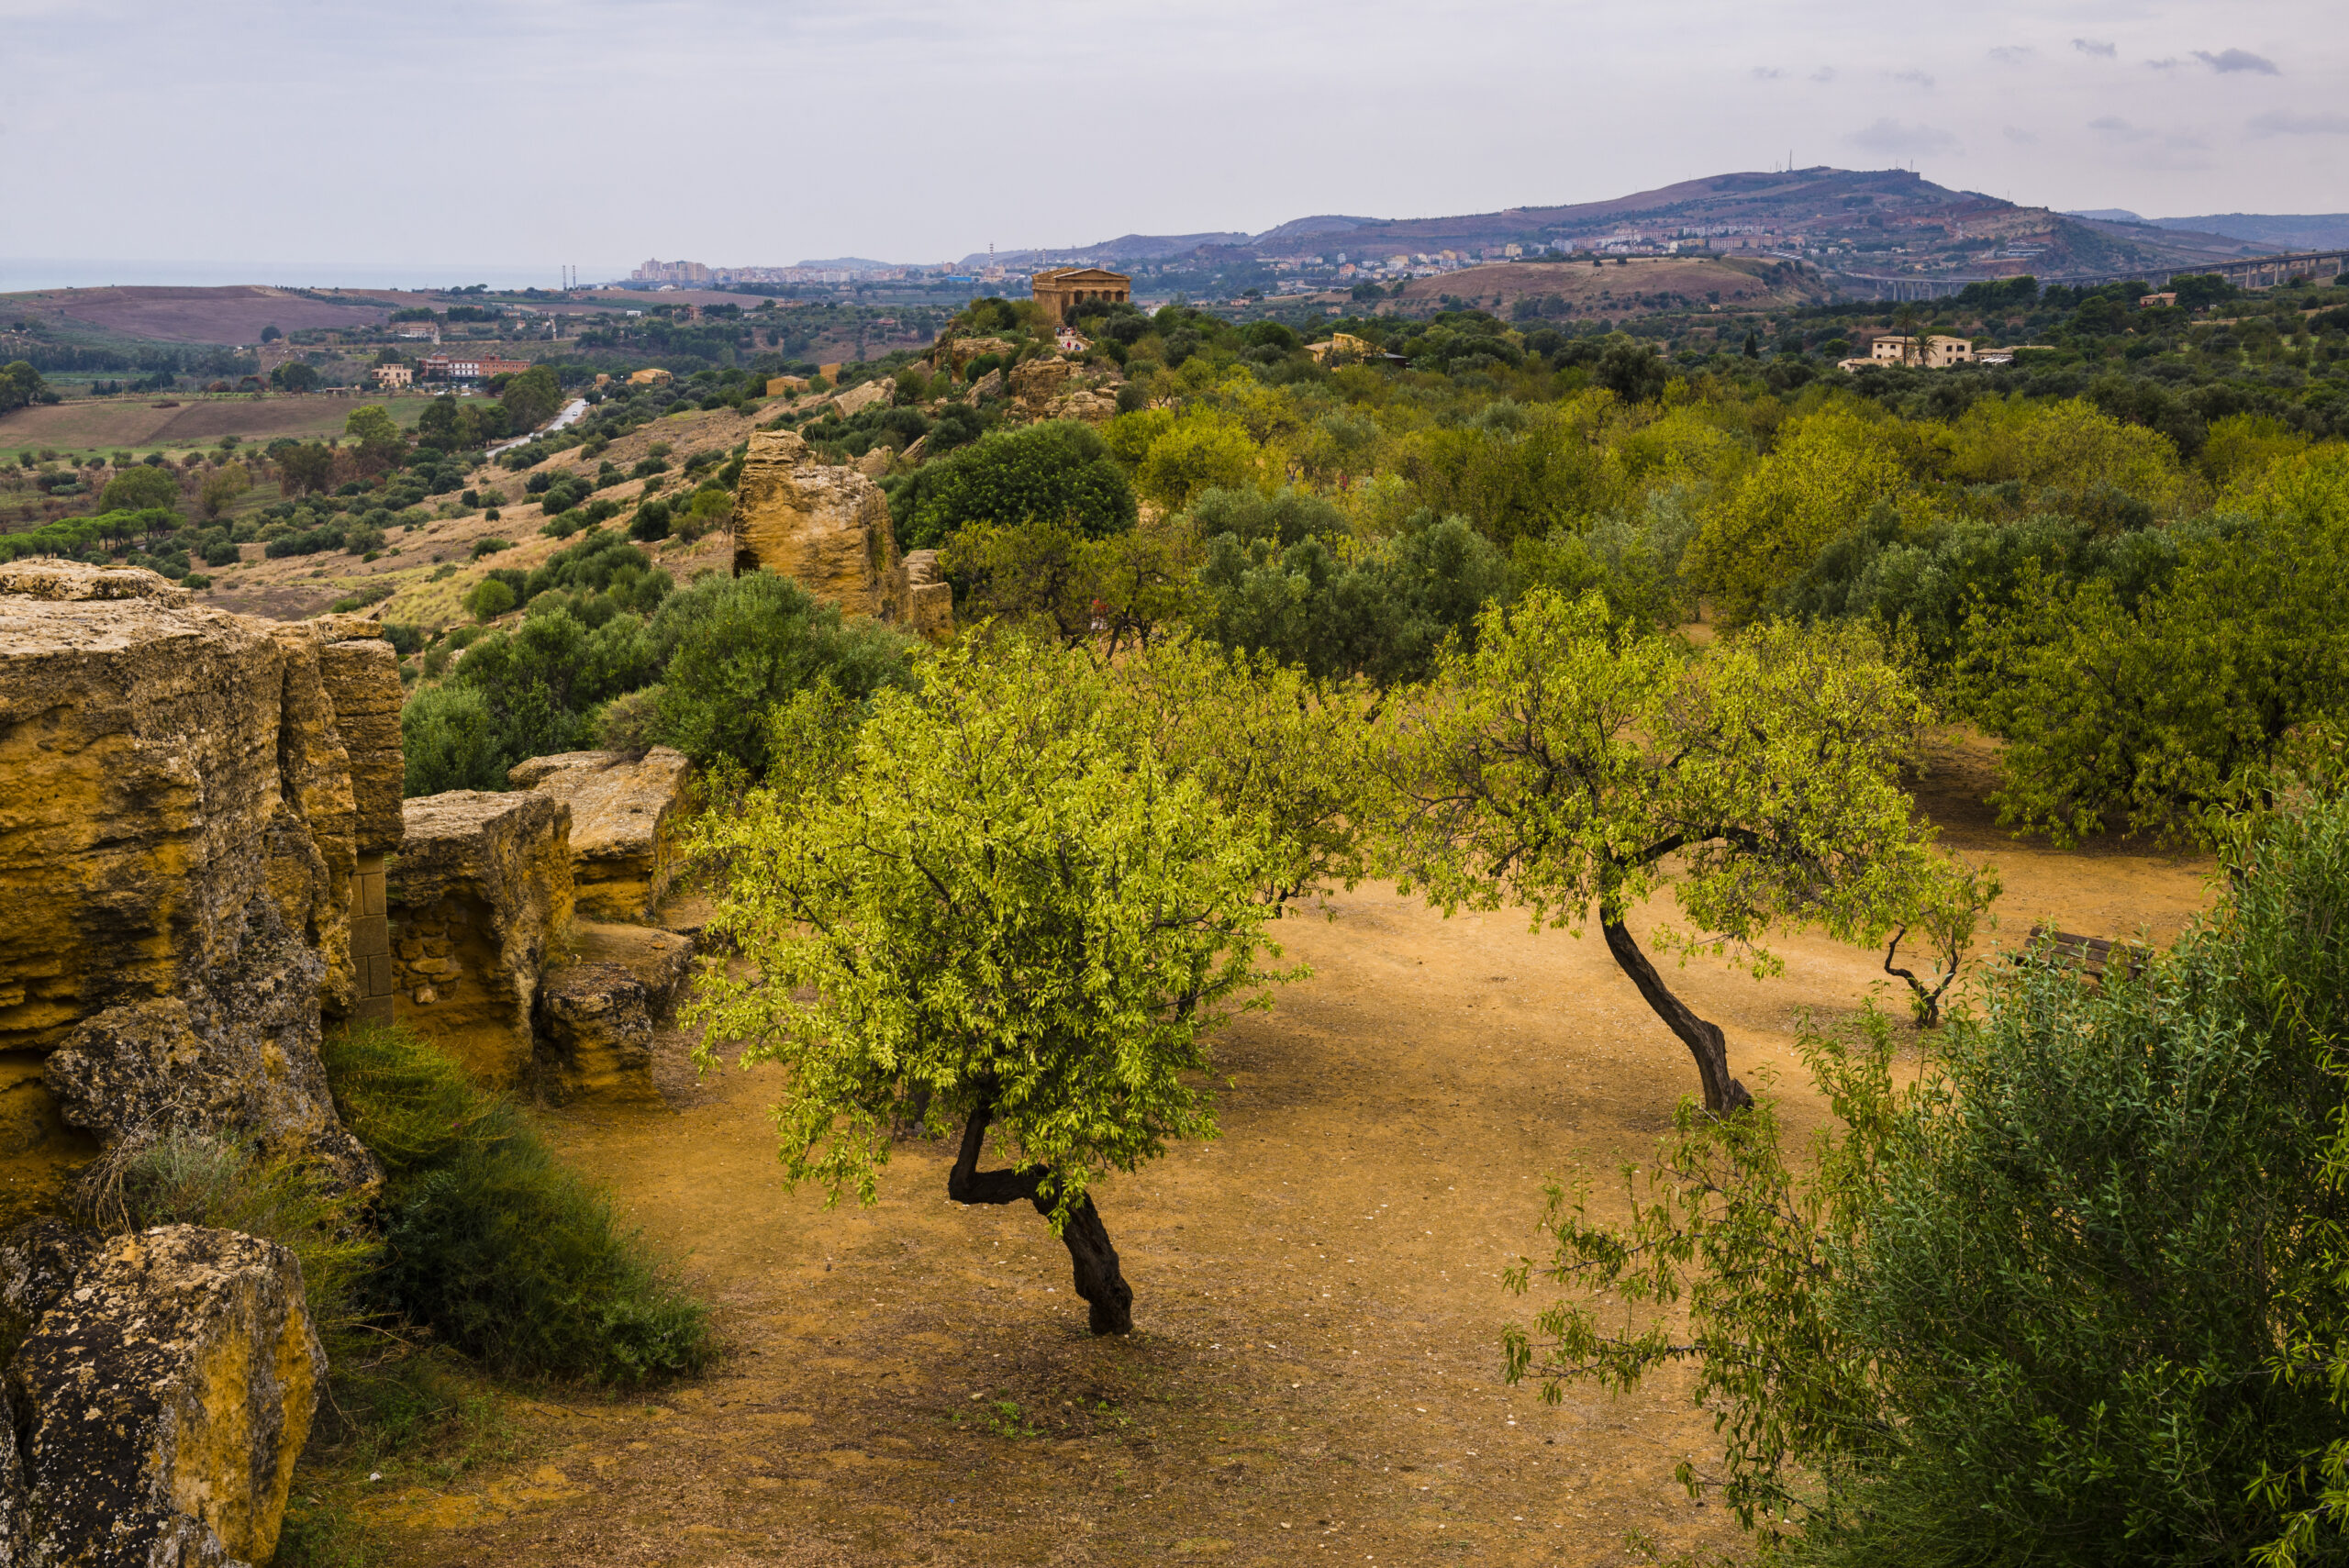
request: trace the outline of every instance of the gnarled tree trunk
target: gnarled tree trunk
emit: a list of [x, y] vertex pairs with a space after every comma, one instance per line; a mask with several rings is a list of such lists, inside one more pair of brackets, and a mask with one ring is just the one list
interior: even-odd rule
[[1610, 953], [1653, 1009], [1688, 1049], [1698, 1066], [1706, 1109], [1719, 1116], [1751, 1106], [1752, 1095], [1729, 1071], [1724, 1036], [1719, 1027], [1698, 1017], [1672, 993], [1621, 920], [1601, 916], [1600, 925]]
[[[1130, 1333], [1132, 1291], [1121, 1275], [1118, 1256], [1089, 1195], [1071, 1207], [1062, 1235], [1072, 1258], [1074, 1291], [1088, 1303], [1090, 1330], [1097, 1335]], [[1052, 1205], [1041, 1192], [1051, 1171], [1040, 1166], [986, 1172], [975, 1169], [992, 1116], [992, 1101], [984, 1101], [971, 1113], [948, 1184], [949, 1197], [957, 1203], [1002, 1205], [1026, 1198], [1041, 1214], [1050, 1214]]]

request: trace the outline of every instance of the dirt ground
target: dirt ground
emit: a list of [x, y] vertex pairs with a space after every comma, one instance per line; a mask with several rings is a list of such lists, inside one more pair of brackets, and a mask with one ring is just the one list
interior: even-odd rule
[[[1314, 974], [1223, 1037], [1222, 1135], [1102, 1186], [1098, 1202], [1137, 1296], [1130, 1339], [1091, 1339], [1061, 1250], [1030, 1209], [961, 1209], [945, 1199], [946, 1147], [901, 1142], [871, 1210], [784, 1190], [766, 1119], [772, 1070], [693, 1078], [680, 1035], [664, 1042], [665, 1110], [555, 1112], [548, 1125], [713, 1303], [728, 1356], [707, 1378], [627, 1401], [579, 1396], [526, 1407], [527, 1458], [469, 1473], [446, 1493], [387, 1473], [365, 1510], [393, 1562], [421, 1564], [1125, 1564], [1197, 1556], [1234, 1562], [1586, 1564], [1629, 1562], [1628, 1530], [1669, 1549], [1729, 1544], [1734, 1531], [1718, 1506], [1693, 1506], [1671, 1479], [1675, 1462], [1719, 1452], [1675, 1385], [1618, 1397], [1575, 1389], [1557, 1407], [1500, 1383], [1499, 1331], [1542, 1303], [1508, 1295], [1500, 1271], [1537, 1246], [1543, 1178], [1645, 1157], [1695, 1073], [1592, 937], [1531, 932], [1512, 914], [1442, 917], [1373, 885], [1284, 930]], [[2038, 919], [2096, 934], [2169, 936], [2206, 900], [2205, 865], [2119, 845], [2065, 854], [2006, 840], [1979, 804], [1987, 752], [1953, 739], [1921, 789], [1956, 848], [1994, 857], [2006, 875], [1994, 943], [2009, 947]], [[1779, 943], [1787, 972], [1766, 984], [1716, 966], [1677, 971], [1686, 995], [1727, 1030], [1733, 1066], [1749, 1084], [1773, 1083], [1797, 1137], [1820, 1119], [1792, 1047], [1801, 1013], [1846, 1018], [1884, 979], [1873, 955], [1800, 937]]]

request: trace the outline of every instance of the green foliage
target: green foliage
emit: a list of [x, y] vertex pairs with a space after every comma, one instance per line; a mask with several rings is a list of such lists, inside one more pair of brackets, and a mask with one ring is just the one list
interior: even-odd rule
[[1275, 845], [1221, 809], [1198, 774], [1179, 773], [1112, 705], [1119, 692], [1086, 653], [1005, 639], [985, 659], [956, 652], [926, 664], [919, 691], [883, 690], [818, 787], [755, 789], [732, 812], [707, 817], [696, 849], [722, 879], [713, 926], [750, 962], [733, 974], [707, 976], [692, 1009], [711, 1038], [747, 1040], [745, 1061], [779, 1060], [791, 1068], [776, 1115], [787, 1175], [872, 1202], [894, 1124], [914, 1121], [943, 1132], [985, 1107], [1019, 1164], [1048, 1173], [1039, 1201], [1058, 1229], [1100, 1173], [1134, 1169], [1175, 1140], [1214, 1135], [1207, 1041], [1239, 1008], [1262, 1006], [1280, 973], [1262, 967], [1273, 906], [1260, 896], [1282, 868]]
[[384, 1306], [432, 1327], [441, 1339], [499, 1373], [627, 1385], [699, 1370], [715, 1355], [704, 1309], [653, 1263], [634, 1234], [619, 1230], [608, 1201], [554, 1157], [512, 1099], [477, 1088], [454, 1062], [406, 1031], [370, 1028], [329, 1036], [322, 1051], [340, 1113], [387, 1171], [383, 1252], [372, 1284]]
[[1057, 421], [989, 433], [972, 445], [923, 465], [897, 493], [892, 510], [905, 549], [933, 548], [972, 524], [1015, 524], [1031, 521], [1065, 522], [1093, 539], [1130, 528], [1138, 513], [1132, 488], [1098, 433], [1079, 421]]
[[1997, 801], [2003, 819], [2046, 831], [2064, 843], [2110, 828], [2188, 838], [2200, 830], [2204, 814], [2245, 771], [2270, 762], [2296, 726], [2340, 711], [2349, 656], [2339, 612], [2349, 584], [2349, 488], [2339, 467], [2300, 465], [2240, 528], [2187, 539], [2172, 573], [2130, 605], [2105, 578], [2069, 585], [2027, 571], [2009, 607], [1974, 627], [1963, 691], [1986, 728], [2009, 740]]
[[652, 623], [647, 639], [664, 684], [660, 706], [660, 738], [703, 765], [726, 758], [758, 776], [772, 763], [767, 717], [772, 708], [820, 679], [855, 701], [907, 681], [914, 644], [907, 639], [874, 619], [845, 619], [835, 604], [819, 605], [792, 580], [763, 572], [734, 578], [710, 577], [670, 596]]
[[518, 434], [529, 432], [553, 417], [562, 405], [562, 390], [552, 371], [540, 365], [516, 376], [499, 392], [499, 403], [505, 413], [509, 428]]
[[140, 465], [117, 473], [108, 482], [100, 496], [99, 506], [105, 511], [139, 511], [150, 508], [176, 509], [180, 499], [180, 486], [176, 479], [161, 468]]
[[487, 622], [515, 608], [516, 595], [512, 587], [501, 579], [491, 577], [483, 580], [464, 595], [463, 606], [477, 621]]
[[407, 456], [408, 439], [392, 417], [381, 406], [366, 405], [353, 410], [346, 418], [345, 433], [356, 442], [355, 459], [362, 472], [373, 473], [398, 465]]
[[2349, 895], [2349, 808], [2293, 790], [2280, 812], [2239, 821], [2227, 847], [2230, 895], [2143, 978], [2093, 984], [2055, 965], [2010, 968], [1951, 1024], [1913, 1083], [1881, 1018], [1848, 1034], [1805, 1037], [1805, 1057], [1839, 1119], [1798, 1161], [1784, 1149], [1773, 1107], [1719, 1120], [1685, 1107], [1647, 1175], [1626, 1168], [1630, 1219], [1596, 1219], [1585, 1188], [1553, 1195], [1547, 1225], [1558, 1245], [1541, 1273], [1575, 1293], [1508, 1338], [1511, 1377], [1537, 1375], [1551, 1399], [1577, 1379], [1627, 1389], [1668, 1364], [1694, 1362], [1690, 1397], [1718, 1414], [1720, 1463], [1682, 1468], [1691, 1492], [1714, 1488], [1780, 1562], [1834, 1563], [2205, 1564], [2331, 1561], [2342, 1552], [2340, 1327], [2349, 1297], [2342, 1254], [2343, 1011], [2349, 984], [2336, 916]]
[[506, 785], [505, 773], [512, 762], [501, 740], [489, 705], [479, 690], [467, 686], [427, 685], [408, 695], [401, 711], [405, 798], [431, 795], [457, 789], [502, 790]]
[[1508, 596], [1510, 573], [1506, 558], [1462, 518], [1421, 517], [1399, 538], [1348, 559], [1311, 533], [1275, 551], [1275, 535], [1248, 542], [1230, 532], [1207, 540], [1199, 579], [1211, 602], [1196, 618], [1203, 633], [1230, 647], [1267, 653], [1321, 680], [1362, 675], [1379, 686], [1426, 679], [1447, 639], [1475, 642], [1479, 611], [1489, 601]]
[[941, 569], [955, 593], [958, 617], [966, 624], [998, 620], [1032, 630], [1041, 626], [1063, 643], [1073, 645], [1102, 637], [1112, 652], [1129, 643], [1143, 644], [1192, 614], [1200, 601], [1186, 537], [1178, 529], [1140, 528], [1092, 539], [1066, 522], [1033, 520], [1008, 526], [974, 525], [952, 536], [941, 554]]
[[17, 360], [0, 367], [0, 416], [44, 399], [48, 390], [41, 375], [28, 361]]
[[1388, 764], [1392, 868], [1444, 909], [1526, 907], [1536, 928], [1581, 923], [1594, 909], [1614, 955], [1697, 1058], [1709, 1110], [1739, 1104], [1720, 1034], [1672, 1000], [1627, 931], [1629, 911], [1668, 885], [1694, 930], [1651, 938], [1686, 951], [1738, 952], [1757, 976], [1775, 972], [1778, 962], [1758, 944], [1773, 925], [1808, 923], [1842, 940], [1872, 944], [1921, 912], [1944, 887], [1940, 861], [1897, 777], [1927, 713], [1920, 699], [1865, 633], [1772, 626], [1692, 661], [1675, 643], [1611, 621], [1598, 595], [1574, 603], [1537, 587], [1508, 609], [1486, 610], [1475, 646], [1445, 652], [1434, 693], [1408, 714]]

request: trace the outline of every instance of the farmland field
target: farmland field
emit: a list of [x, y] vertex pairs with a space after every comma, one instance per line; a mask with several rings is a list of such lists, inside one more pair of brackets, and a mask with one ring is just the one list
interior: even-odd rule
[[50, 449], [62, 452], [129, 450], [135, 452], [213, 446], [223, 435], [235, 434], [250, 443], [287, 436], [306, 439], [341, 435], [349, 412], [367, 402], [385, 406], [403, 428], [413, 428], [431, 399], [420, 395], [362, 397], [180, 394], [164, 396], [122, 396], [74, 400], [22, 409], [0, 418], [0, 462], [14, 462], [20, 451]]

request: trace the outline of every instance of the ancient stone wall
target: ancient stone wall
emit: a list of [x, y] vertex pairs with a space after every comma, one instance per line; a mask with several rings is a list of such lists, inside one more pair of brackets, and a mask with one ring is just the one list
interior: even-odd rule
[[[200, 607], [150, 573], [41, 561], [0, 570], [0, 1077], [13, 1085], [0, 1140], [31, 1138], [58, 1119], [110, 1142], [185, 1125], [319, 1155], [356, 1184], [373, 1180], [373, 1163], [339, 1127], [316, 1059], [322, 1008], [346, 1013], [360, 996], [351, 942], [351, 906], [362, 842], [380, 850], [388, 838], [379, 791], [362, 812], [336, 693], [360, 697], [392, 656], [357, 617], [284, 626]], [[50, 1106], [28, 1092], [30, 1062], [39, 1061]], [[363, 752], [384, 768], [380, 723]]]
[[583, 751], [530, 759], [509, 770], [508, 784], [559, 798], [571, 808], [570, 845], [576, 910], [581, 919], [642, 922], [668, 891], [678, 866], [675, 824], [690, 769], [689, 760], [671, 748], [656, 746], [640, 757], [616, 751]]
[[550, 794], [458, 791], [406, 801], [403, 848], [388, 876], [395, 1018], [431, 1038], [486, 1083], [512, 1086], [527, 1078], [532, 1059], [532, 1019], [540, 974], [573, 920], [574, 903], [568, 804]]

